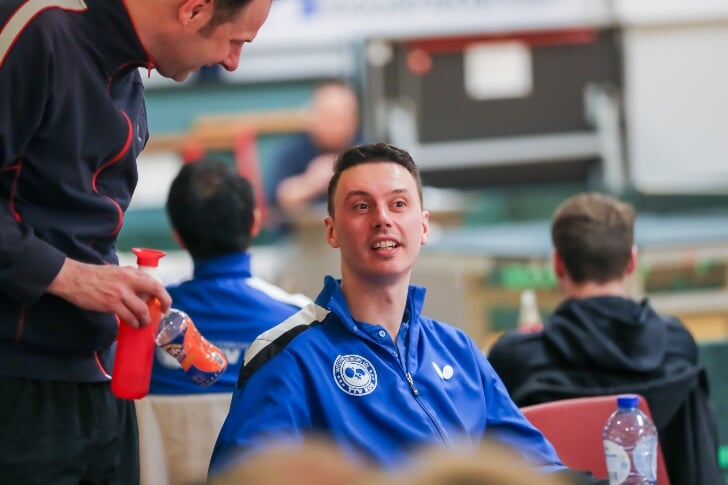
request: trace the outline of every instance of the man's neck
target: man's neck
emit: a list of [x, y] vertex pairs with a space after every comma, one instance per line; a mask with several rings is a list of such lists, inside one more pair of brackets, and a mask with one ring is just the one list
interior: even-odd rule
[[142, 44], [153, 59], [157, 49], [157, 34], [165, 31], [170, 28], [170, 17], [175, 22], [177, 10], [171, 0], [125, 0], [125, 5]]
[[565, 278], [562, 282], [563, 291], [567, 298], [572, 298], [579, 299], [606, 296], [611, 296], [627, 298], [627, 289], [625, 280], [622, 279], [614, 280], [603, 283], [588, 281], [581, 283], [577, 283]]
[[382, 325], [389, 333], [393, 340], [395, 340], [400, 328], [406, 304], [409, 287], [408, 279], [396, 284], [387, 285], [383, 284], [372, 284], [354, 279], [342, 278], [341, 288], [352, 316], [355, 320], [373, 324]]
[[138, 0], [126, 0], [125, 5], [127, 10], [136, 30], [140, 40], [147, 50], [148, 49], [153, 46], [153, 40], [149, 35], [149, 30], [147, 22], [149, 21], [149, 6], [147, 2]]

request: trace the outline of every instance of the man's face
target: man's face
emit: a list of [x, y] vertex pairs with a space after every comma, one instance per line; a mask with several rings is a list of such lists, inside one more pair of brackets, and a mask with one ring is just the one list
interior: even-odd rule
[[338, 86], [324, 87], [316, 94], [311, 112], [309, 131], [317, 146], [323, 152], [338, 152], [350, 147], [358, 130], [358, 102], [354, 94], [346, 88]]
[[325, 218], [327, 240], [332, 247], [340, 249], [342, 262], [342, 278], [383, 282], [404, 277], [408, 282], [411, 270], [419, 254], [421, 246], [427, 242], [429, 212], [422, 210], [414, 177], [401, 164], [385, 161], [373, 161], [352, 167], [342, 172], [333, 197], [334, 216]]
[[205, 27], [212, 15], [213, 1], [203, 2], [204, 6], [187, 15], [181, 15], [184, 19], [182, 23], [183, 30], [178, 37], [165, 43], [161, 53], [155, 55], [156, 68], [161, 75], [182, 82], [192, 73], [204, 66], [222, 65], [229, 72], [237, 69], [244, 44], [253, 40], [268, 16], [272, 0], [252, 0], [235, 17], [210, 29]]

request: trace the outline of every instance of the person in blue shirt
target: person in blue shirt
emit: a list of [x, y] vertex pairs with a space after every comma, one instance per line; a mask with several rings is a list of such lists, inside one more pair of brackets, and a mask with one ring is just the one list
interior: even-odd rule
[[361, 141], [359, 130], [359, 102], [356, 94], [350, 86], [340, 81], [330, 81], [320, 84], [314, 91], [306, 120], [306, 132], [297, 135], [284, 145], [274, 161], [273, 171], [268, 190], [268, 201], [284, 218], [294, 212], [312, 204], [325, 204], [328, 181], [332, 173], [334, 160], [340, 152]]
[[166, 208], [176, 239], [193, 257], [194, 273], [192, 278], [179, 284], [167, 287], [174, 307], [187, 313], [201, 334], [224, 352], [228, 360], [228, 368], [217, 382], [207, 387], [199, 387], [185, 375], [176, 359], [160, 348], [156, 349], [150, 390], [150, 394], [186, 394], [204, 392], [232, 392], [247, 348], [257, 335], [286, 319], [311, 301], [302, 295], [291, 295], [271, 284], [252, 276], [250, 246], [261, 225], [261, 214], [255, 203], [254, 191], [250, 182], [236, 173], [231, 167], [222, 161], [203, 159], [183, 166], [173, 181], [169, 191]]
[[487, 436], [517, 450], [535, 468], [546, 473], [565, 469], [552, 445], [530, 424], [510, 398], [501, 381], [476, 344], [464, 331], [422, 315], [426, 289], [410, 285], [411, 271], [429, 234], [429, 212], [423, 209], [421, 182], [416, 164], [406, 151], [384, 143], [355, 146], [339, 155], [328, 188], [328, 216], [324, 219], [327, 244], [341, 252], [341, 280], [327, 276], [317, 299], [294, 316], [258, 337], [248, 350], [226, 421], [221, 429], [211, 459], [209, 478], [243, 462], [246, 457], [279, 441], [298, 442], [310, 435], [324, 434], [350, 455], [362, 457], [386, 468], [401, 466], [415, 450], [428, 446], [441, 446], [474, 451]]

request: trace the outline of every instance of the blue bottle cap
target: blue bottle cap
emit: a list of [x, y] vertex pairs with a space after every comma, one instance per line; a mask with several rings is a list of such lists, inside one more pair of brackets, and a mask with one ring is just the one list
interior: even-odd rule
[[639, 396], [631, 394], [627, 394], [625, 395], [619, 395], [617, 398], [617, 404], [619, 408], [634, 408], [638, 407], [639, 401]]

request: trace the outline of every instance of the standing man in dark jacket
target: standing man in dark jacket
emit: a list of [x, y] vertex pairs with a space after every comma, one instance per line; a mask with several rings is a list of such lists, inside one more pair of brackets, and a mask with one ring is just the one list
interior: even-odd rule
[[8, 0], [0, 2], [0, 415], [5, 417], [0, 434], [0, 480], [4, 483], [108, 483], [133, 484], [138, 482], [138, 448], [134, 402], [117, 400], [109, 391], [118, 317], [137, 328], [149, 322], [145, 298], [155, 295], [166, 311], [171, 302], [163, 286], [133, 267], [117, 267], [116, 238], [137, 180], [136, 160], [148, 137], [143, 91], [138, 67], [155, 68], [164, 76], [180, 81], [201, 66], [215, 64], [235, 70], [243, 44], [252, 41], [267, 16], [271, 0]]
[[717, 462], [717, 433], [714, 414], [710, 405], [705, 371], [699, 365], [696, 343], [686, 328], [675, 318], [659, 316], [646, 300], [635, 301], [627, 297], [627, 278], [635, 269], [637, 257], [633, 233], [635, 215], [632, 207], [607, 195], [587, 192], [568, 199], [556, 210], [552, 223], [554, 269], [566, 298], [550, 318], [541, 332], [524, 334], [513, 332], [505, 334], [490, 350], [489, 359], [517, 404], [521, 406], [574, 397], [630, 392], [642, 394], [647, 400], [654, 418], [672, 485], [722, 483]]

